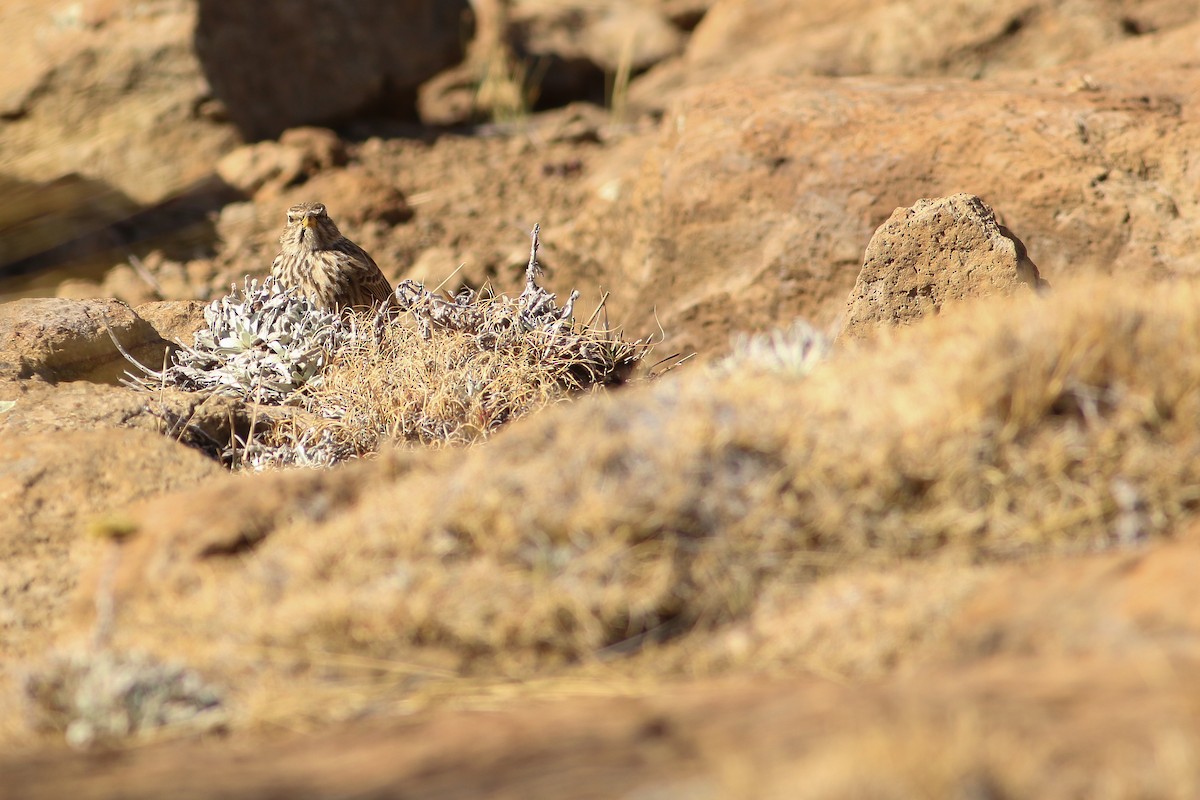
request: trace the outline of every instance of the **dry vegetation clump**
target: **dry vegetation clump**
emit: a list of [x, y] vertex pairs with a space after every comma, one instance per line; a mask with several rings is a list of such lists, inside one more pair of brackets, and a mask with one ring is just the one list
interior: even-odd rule
[[563, 306], [535, 281], [540, 272], [537, 262], [538, 232], [535, 228], [524, 290], [515, 298], [463, 288], [454, 298], [441, 297], [415, 281], [403, 281], [394, 293], [397, 306], [415, 322], [415, 328], [399, 325], [382, 326], [379, 336], [358, 336], [338, 350], [320, 381], [310, 383], [302, 393], [304, 406], [331, 420], [322, 430], [360, 454], [376, 450], [382, 437], [428, 445], [465, 444], [478, 440], [513, 419], [587, 388], [622, 381], [649, 348], [644, 341], [626, 342], [609, 329], [574, 322], [574, 304], [579, 294], [573, 291]]
[[[552, 409], [511, 427], [484, 448], [431, 455], [356, 497], [348, 507], [271, 528], [248, 549], [179, 557], [192, 535], [178, 518], [178, 500], [147, 509], [127, 560], [117, 635], [131, 644], [204, 648], [219, 636], [250, 653], [263, 644], [293, 652], [348, 653], [437, 666], [470, 675], [527, 676], [571, 662], [616, 659], [660, 638], [681, 639], [748, 618], [764, 600], [851, 568], [886, 567], [906, 558], [981, 563], [1128, 546], [1170, 532], [1200, 504], [1200, 354], [1200, 290], [1188, 283], [1154, 288], [1099, 282], [1061, 288], [1049, 296], [984, 301], [829, 358], [804, 377], [772, 370], [699, 371]], [[223, 500], [232, 511], [258, 488], [249, 480]], [[938, 603], [912, 598], [911, 607], [934, 620]], [[874, 636], [892, 623], [880, 621], [846, 629]], [[309, 490], [298, 486], [290, 502], [304, 508]]]
[[624, 341], [616, 331], [593, 324], [601, 309], [585, 324], [574, 319], [575, 291], [560, 308], [554, 295], [538, 285], [538, 231], [535, 226], [524, 291], [515, 298], [465, 288], [454, 297], [440, 295], [411, 280], [399, 284], [390, 309], [370, 319], [348, 312], [341, 316], [320, 309], [268, 278], [262, 284], [248, 279], [245, 288], [215, 301], [205, 311], [206, 327], [197, 332], [193, 345], [183, 345], [162, 372], [145, 369], [130, 384], [150, 392], [167, 386], [234, 396], [256, 404], [297, 408], [301, 414], [265, 414], [242, 441], [231, 442], [222, 455], [227, 464], [257, 468], [286, 465], [323, 466], [376, 451], [384, 438], [427, 445], [464, 444], [479, 440], [514, 418], [590, 387], [623, 381], [649, 348], [648, 341]]

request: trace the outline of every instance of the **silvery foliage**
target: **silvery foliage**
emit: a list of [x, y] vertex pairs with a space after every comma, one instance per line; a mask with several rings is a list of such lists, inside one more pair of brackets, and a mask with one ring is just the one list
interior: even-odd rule
[[338, 441], [330, 430], [307, 429], [285, 443], [277, 444], [265, 444], [257, 440], [229, 447], [222, 455], [229, 461], [235, 461], [241, 469], [258, 472], [285, 467], [330, 468], [343, 461], [355, 458], [356, 454], [352, 445]]
[[221, 691], [203, 680], [195, 671], [181, 665], [161, 663], [146, 655], [103, 650], [98, 652], [75, 652], [59, 656], [25, 680], [25, 694], [41, 724], [65, 732], [68, 743], [76, 747], [85, 747], [97, 741], [113, 741], [171, 726], [186, 725], [197, 731], [223, 726], [227, 720]]
[[269, 277], [261, 283], [247, 278], [243, 291], [234, 286], [230, 294], [212, 302], [203, 312], [207, 326], [196, 332], [193, 346], [181, 345], [163, 376], [163, 382], [196, 391], [207, 391], [281, 405], [300, 387], [320, 380], [320, 373], [337, 349], [357, 335], [353, 323], [333, 312], [317, 307], [291, 289], [285, 289]]
[[746, 369], [764, 371], [796, 377], [807, 375], [815, 366], [829, 356], [833, 345], [833, 337], [811, 325], [803, 319], [797, 319], [790, 327], [752, 336], [740, 335], [734, 340], [731, 353], [716, 363], [715, 367], [718, 372], [727, 373]]

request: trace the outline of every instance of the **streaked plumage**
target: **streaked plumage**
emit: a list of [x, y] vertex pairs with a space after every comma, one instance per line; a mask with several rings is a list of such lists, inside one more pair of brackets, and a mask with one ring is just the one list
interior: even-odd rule
[[272, 266], [272, 275], [284, 287], [297, 287], [300, 293], [316, 305], [331, 309], [345, 307], [366, 308], [386, 300], [391, 296], [393, 288], [369, 254], [342, 234], [327, 213], [324, 205], [319, 203], [300, 203], [287, 211], [287, 226], [280, 238], [281, 249]]

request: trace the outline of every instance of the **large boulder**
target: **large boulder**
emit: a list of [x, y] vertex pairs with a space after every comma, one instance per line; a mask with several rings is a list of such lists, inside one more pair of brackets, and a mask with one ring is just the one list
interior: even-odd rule
[[632, 95], [641, 103], [657, 107], [669, 90], [738, 75], [743, 77], [773, 75], [866, 75], [979, 77], [1068, 63], [1102, 52], [1118, 42], [1189, 23], [1200, 9], [1198, 1], [1140, 3], [1088, 0], [1066, 3], [1049, 0], [1004, 0], [980, 4], [963, 0], [854, 0], [835, 4], [814, 0], [718, 0], [696, 29], [683, 57], [667, 64], [633, 86]]
[[[5, 0], [0, 10], [6, 29], [5, 69], [0, 76], [0, 150], [4, 155], [4, 172], [11, 178], [36, 184], [50, 183], [75, 173], [141, 205], [161, 202], [207, 176], [220, 153], [236, 144], [237, 131], [215, 113], [192, 43], [196, 14], [194, 1], [170, 0], [144, 4], [105, 2], [74, 3], [61, 7], [36, 0]], [[76, 197], [77, 206], [111, 204], [113, 200], [97, 190], [92, 197]], [[17, 200], [12, 204], [19, 210], [30, 202]], [[67, 208], [55, 207], [52, 212], [65, 215]], [[107, 223], [122, 217], [103, 214]]]
[[842, 333], [853, 337], [879, 326], [909, 323], [929, 313], [937, 313], [946, 302], [996, 294], [1008, 294], [1023, 286], [1037, 288], [1041, 282], [1036, 266], [1028, 257], [1024, 244], [997, 222], [993, 211], [974, 195], [959, 194], [950, 197], [918, 200], [911, 208], [898, 208], [876, 232], [867, 247], [864, 263], [851, 294]]
[[734, 332], [788, 325], [797, 315], [830, 326], [844, 310], [871, 235], [898, 206], [968, 190], [995, 203], [1048, 280], [1093, 272], [1129, 272], [1157, 278], [1200, 271], [1199, 200], [1195, 191], [1200, 130], [1189, 101], [1200, 88], [1196, 73], [1178, 63], [1200, 55], [1199, 36], [1165, 36], [1156, 54], [1130, 49], [1113, 56], [1111, 67], [1095, 64], [1093, 89], [1055, 80], [1014, 86], [991, 81], [795, 78], [738, 79], [691, 90], [674, 101], [636, 177], [615, 183], [610, 207], [594, 203], [574, 223], [580, 274], [593, 274], [613, 289], [610, 308], [635, 310], [622, 318], [630, 331], [666, 329], [665, 352], [721, 352]]
[[335, 123], [365, 111], [385, 109], [393, 115], [412, 116], [418, 85], [463, 58], [469, 3], [463, 0], [360, 0], [351, 4], [335, 0], [261, 0], [251, 3], [230, 3], [223, 0], [200, 0], [194, 45], [215, 95], [223, 101], [229, 116], [248, 139], [274, 138], [287, 128], [307, 124]]

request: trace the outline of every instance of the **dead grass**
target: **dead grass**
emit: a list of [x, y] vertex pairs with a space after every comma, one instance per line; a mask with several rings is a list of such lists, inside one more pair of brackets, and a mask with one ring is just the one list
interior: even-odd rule
[[[563, 307], [534, 281], [539, 271], [532, 252], [525, 290], [516, 298], [463, 289], [456, 298], [442, 297], [408, 280], [397, 289], [398, 301], [416, 325], [393, 321], [374, 336], [362, 335], [339, 348], [319, 383], [306, 385], [297, 402], [330, 421], [317, 430], [357, 455], [376, 451], [383, 439], [429, 446], [462, 445], [481, 440], [515, 418], [593, 387], [622, 382], [650, 348], [646, 341], [624, 341], [616, 331], [573, 319], [574, 292]], [[276, 427], [274, 437], [284, 444], [312, 434], [311, 425], [302, 428]]]
[[[343, 315], [321, 309], [269, 278], [261, 283], [247, 279], [245, 287], [215, 301], [205, 311], [206, 324], [161, 372], [142, 366], [112, 338], [139, 373], [126, 381], [132, 388], [163, 395], [168, 387], [224, 395], [243, 400], [251, 418], [219, 455], [229, 467], [259, 470], [282, 466], [326, 466], [376, 452], [383, 440], [432, 446], [468, 444], [485, 438], [507, 422], [553, 402], [594, 387], [622, 383], [653, 346], [647, 338], [630, 341], [608, 326], [603, 302], [586, 322], [575, 319], [576, 290], [560, 306], [557, 296], [539, 285], [539, 227], [534, 225], [524, 288], [516, 297], [463, 287], [454, 297], [411, 280], [400, 282], [386, 305], [366, 313], [347, 311]], [[182, 420], [182, 431], [191, 432], [191, 420]]]
[[[881, 573], [903, 563], [982, 564], [1121, 548], [1170, 533], [1200, 502], [1200, 354], [1200, 290], [1189, 284], [1154, 287], [1096, 282], [1060, 288], [1048, 296], [979, 303], [828, 359], [805, 376], [771, 371], [674, 373], [661, 381], [552, 408], [508, 427], [482, 447], [427, 454], [398, 475], [360, 464], [356, 479], [372, 489], [317, 501], [312, 483], [275, 475], [269, 486], [284, 512], [243, 545], [191, 555], [195, 524], [179, 522], [180, 500], [165, 500], [142, 511], [119, 578], [115, 645], [178, 651], [207, 674], [235, 651], [252, 658], [262, 645], [436, 666], [457, 678], [432, 673], [404, 683], [405, 694], [445, 680], [518, 680], [558, 673], [564, 665], [617, 662], [659, 640], [702, 643], [716, 631], [730, 632], [757, 613], [763, 632], [787, 629], [788, 607], [802, 598], [836, 574]], [[886, 675], [903, 651], [920, 643], [919, 627], [936, 624], [973, 586], [968, 578], [939, 597], [920, 597], [918, 575], [903, 585], [879, 583], [879, 600], [828, 615], [833, 630], [810, 629], [803, 635], [828, 651], [828, 668]], [[248, 478], [228, 487], [223, 526], [269, 485]], [[796, 659], [795, 648], [751, 648], [765, 659]], [[713, 671], [738, 663], [735, 649], [713, 655]], [[262, 677], [224, 681], [252, 694]], [[208, 539], [243, 540], [232, 530], [204, 530]], [[771, 600], [783, 604], [772, 616], [761, 612]], [[676, 667], [686, 674], [699, 648]], [[828, 643], [844, 635], [841, 654]]]
[[[321, 385], [305, 391], [305, 404], [333, 417], [324, 426], [337, 440], [348, 442], [358, 454], [376, 451], [382, 438], [425, 445], [462, 445], [481, 439], [510, 420], [566, 397], [572, 385], [560, 371], [539, 361], [540, 350], [527, 341], [508, 351], [482, 351], [472, 333], [442, 331], [426, 343], [415, 330], [396, 326], [389, 329], [381, 341], [361, 340], [340, 351]], [[285, 440], [296, 436], [285, 429], [279, 431]]]
[[507, 44], [497, 43], [489, 48], [479, 60], [481, 72], [473, 100], [473, 107], [477, 115], [486, 116], [494, 123], [511, 123], [526, 120], [537, 101], [543, 76], [545, 65], [531, 64], [530, 60], [519, 58]]

